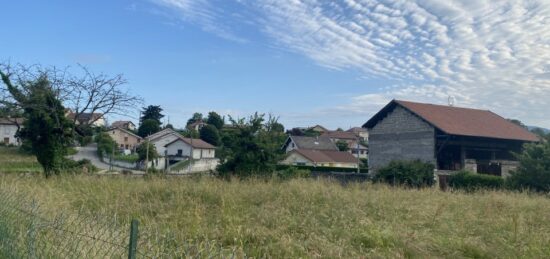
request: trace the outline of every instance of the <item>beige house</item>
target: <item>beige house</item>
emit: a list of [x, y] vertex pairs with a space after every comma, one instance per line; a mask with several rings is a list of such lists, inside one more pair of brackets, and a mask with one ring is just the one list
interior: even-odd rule
[[300, 166], [317, 166], [328, 167], [351, 168], [357, 168], [358, 164], [357, 158], [356, 158], [348, 152], [337, 151], [331, 150], [321, 150], [299, 149], [294, 149], [288, 153], [286, 158], [280, 164]]
[[129, 130], [134, 130], [136, 129], [136, 125], [131, 121], [116, 121], [112, 123], [111, 126], [111, 127], [115, 128], [113, 127], [121, 128]]
[[98, 127], [103, 127], [106, 125], [106, 121], [103, 114], [101, 113], [84, 113], [78, 114], [74, 113], [67, 109], [66, 114], [67, 118], [75, 122], [76, 125], [88, 125]]
[[115, 127], [117, 128], [112, 128], [107, 131], [107, 132], [117, 144], [120, 149], [135, 151], [136, 148], [141, 144], [142, 140], [142, 138], [128, 130], [121, 128]]

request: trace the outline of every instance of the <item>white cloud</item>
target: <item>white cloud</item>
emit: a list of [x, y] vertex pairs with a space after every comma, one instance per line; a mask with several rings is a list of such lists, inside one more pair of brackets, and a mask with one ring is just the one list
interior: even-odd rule
[[[256, 21], [259, 30], [272, 39], [278, 47], [306, 56], [321, 66], [341, 70], [357, 70], [369, 78], [377, 77], [385, 79], [396, 87], [352, 98], [349, 103], [332, 109], [342, 113], [349, 111], [366, 116], [382, 106], [383, 102], [396, 98], [445, 103], [449, 95], [455, 96], [459, 105], [490, 109], [505, 116], [518, 118], [528, 123], [550, 127], [547, 110], [550, 110], [550, 58], [550, 1], [505, 0], [501, 1], [481, 0], [477, 1], [403, 0], [345, 0], [338, 2], [315, 0], [296, 0], [290, 1], [268, 0], [259, 0], [240, 3], [255, 11], [261, 18]], [[203, 24], [217, 24], [216, 12], [208, 1], [172, 0], [153, 0], [179, 10], [198, 22]]]

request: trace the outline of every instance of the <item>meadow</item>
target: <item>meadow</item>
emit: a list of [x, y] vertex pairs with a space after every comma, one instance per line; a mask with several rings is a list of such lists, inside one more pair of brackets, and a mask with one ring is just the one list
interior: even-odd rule
[[346, 257], [470, 258], [515, 258], [519, 257], [540, 258], [550, 257], [550, 199], [545, 196], [522, 193], [488, 191], [472, 193], [442, 192], [434, 188], [420, 189], [404, 189], [369, 183], [342, 185], [335, 182], [311, 179], [295, 179], [287, 181], [269, 180], [222, 180], [210, 177], [186, 178], [145, 177], [145, 178], [81, 176], [61, 176], [48, 179], [37, 176], [20, 176], [13, 174], [3, 174], [0, 178], [0, 189], [35, 198], [46, 218], [62, 211], [107, 215], [124, 222], [136, 217], [142, 226], [166, 231], [182, 242], [189, 240], [214, 242], [223, 247], [235, 247], [248, 256], [285, 258], [306, 257]]
[[0, 146], [0, 172], [5, 173], [28, 173], [41, 172], [42, 168], [34, 156], [22, 153], [17, 147], [8, 147]]

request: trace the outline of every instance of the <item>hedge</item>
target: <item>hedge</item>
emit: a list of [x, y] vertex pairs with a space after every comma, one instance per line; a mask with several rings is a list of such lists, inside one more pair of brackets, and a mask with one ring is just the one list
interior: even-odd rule
[[455, 189], [460, 189], [470, 191], [481, 189], [501, 189], [504, 185], [505, 182], [503, 178], [499, 176], [479, 174], [472, 173], [467, 171], [463, 171], [449, 176], [448, 180], [449, 186]]
[[422, 187], [431, 186], [435, 183], [434, 174], [434, 164], [429, 163], [417, 160], [413, 161], [392, 161], [386, 166], [379, 169], [374, 177], [374, 181], [387, 183], [393, 185], [400, 185], [410, 187]]

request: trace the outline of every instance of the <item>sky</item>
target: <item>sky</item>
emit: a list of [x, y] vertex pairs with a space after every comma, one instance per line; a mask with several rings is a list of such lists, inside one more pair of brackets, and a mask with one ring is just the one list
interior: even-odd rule
[[[399, 99], [447, 105], [450, 99], [457, 106], [491, 110], [507, 118], [519, 119], [526, 124], [550, 128], [550, 1], [504, 0], [499, 1], [411, 0], [347, 0], [335, 1], [313, 0], [161, 0], [31, 1], [21, 0], [2, 3], [0, 47], [0, 61], [74, 68], [81, 64], [97, 73], [124, 74], [130, 91], [144, 98], [144, 105], [161, 105], [168, 121], [176, 127], [183, 127], [193, 112], [207, 113], [211, 111], [242, 118], [256, 112], [274, 114], [287, 128], [320, 124], [330, 128], [360, 126], [392, 99]], [[127, 119], [137, 120], [137, 108], [135, 114], [128, 114]]]

